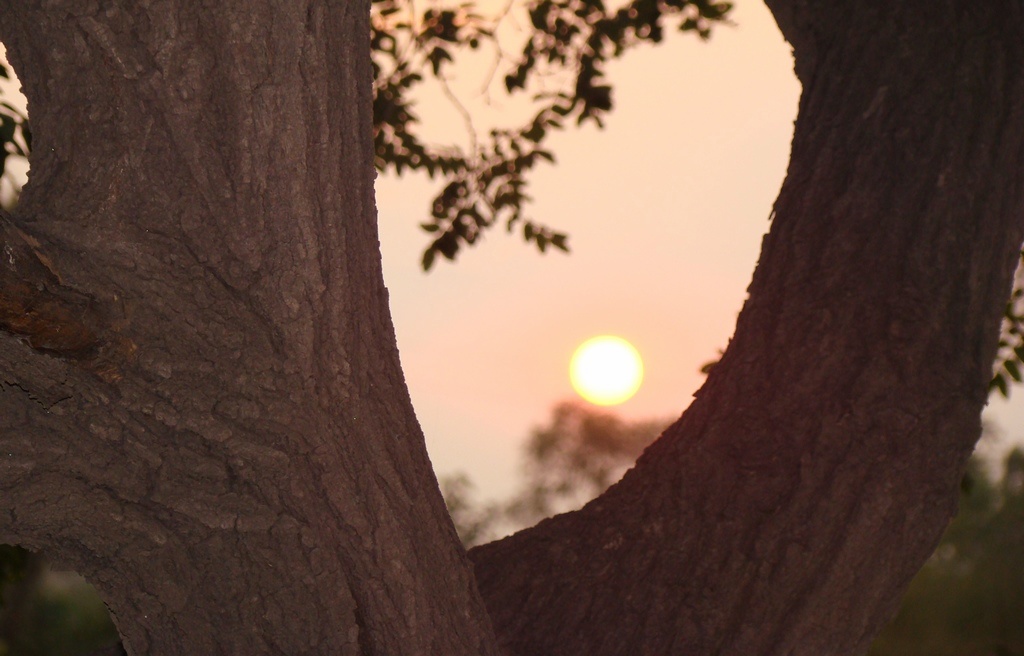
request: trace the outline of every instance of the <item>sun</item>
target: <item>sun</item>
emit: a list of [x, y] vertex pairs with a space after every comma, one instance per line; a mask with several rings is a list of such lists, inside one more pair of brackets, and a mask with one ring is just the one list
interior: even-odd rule
[[570, 379], [573, 387], [579, 395], [587, 401], [596, 405], [608, 406], [623, 403], [634, 395], [640, 387], [643, 377], [643, 363], [638, 351], [626, 340], [618, 336], [604, 335], [588, 339], [577, 348], [570, 362]]

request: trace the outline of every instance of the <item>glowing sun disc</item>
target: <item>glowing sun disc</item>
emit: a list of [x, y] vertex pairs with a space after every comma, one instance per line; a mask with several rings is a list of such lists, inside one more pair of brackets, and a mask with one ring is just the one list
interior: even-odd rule
[[604, 335], [589, 339], [577, 348], [570, 362], [570, 380], [577, 393], [587, 401], [596, 405], [616, 405], [624, 402], [633, 396], [640, 387], [643, 377], [643, 363], [638, 351], [626, 340], [616, 336]]

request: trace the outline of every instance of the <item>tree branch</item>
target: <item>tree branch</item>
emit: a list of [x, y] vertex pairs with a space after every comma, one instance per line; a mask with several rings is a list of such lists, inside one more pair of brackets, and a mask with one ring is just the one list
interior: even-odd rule
[[716, 654], [720, 656], [862, 653], [894, 609], [906, 584], [929, 555], [954, 511], [963, 467], [978, 436], [1003, 309], [1024, 234], [1024, 82], [1020, 4], [894, 3], [844, 14], [821, 2], [814, 15], [801, 16], [799, 3], [780, 3], [794, 12], [781, 21], [803, 57], [797, 26], [829, 20], [832, 39], [813, 37], [814, 76], [805, 77], [790, 166], [734, 338], [690, 408], [642, 457], [622, 481], [586, 507], [469, 553], [500, 639], [511, 654]]

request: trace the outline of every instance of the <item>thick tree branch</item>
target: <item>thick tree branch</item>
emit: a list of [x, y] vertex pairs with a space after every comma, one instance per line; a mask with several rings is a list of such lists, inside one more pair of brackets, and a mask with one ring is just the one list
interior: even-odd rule
[[[515, 654], [861, 654], [889, 616], [907, 582], [929, 555], [955, 508], [960, 473], [977, 437], [1002, 315], [1024, 230], [1024, 78], [1024, 31], [1019, 2], [979, 4], [966, 2], [910, 3], [848, 7], [841, 17], [825, 2], [803, 15], [801, 3], [773, 3], [791, 12], [779, 20], [795, 44], [798, 69], [805, 54], [815, 60], [806, 75], [789, 170], [734, 339], [690, 408], [644, 455], [622, 482], [579, 512], [557, 517], [521, 534], [470, 552], [501, 641]], [[801, 32], [805, 26], [829, 23], [830, 38]]]
[[[49, 413], [23, 393], [0, 395], [0, 451], [20, 456], [0, 461], [0, 481], [18, 477], [19, 486], [4, 489], [0, 533], [71, 565], [98, 587], [113, 612], [131, 654], [495, 653], [489, 622], [441, 499], [403, 381], [380, 268], [373, 199], [368, 2], [147, 2], [126, 5], [24, 3], [6, 8], [0, 30], [29, 97], [33, 123], [32, 175], [4, 237], [16, 256], [12, 277], [0, 280], [9, 308], [6, 325], [17, 338], [0, 339], [0, 361], [13, 363], [7, 378], [34, 396], [58, 383], [69, 398]], [[81, 365], [105, 359], [121, 334], [136, 347], [133, 356], [116, 358], [121, 377], [96, 377]], [[130, 320], [122, 327], [115, 312], [122, 303]], [[44, 380], [37, 367], [50, 366], [57, 375]]]

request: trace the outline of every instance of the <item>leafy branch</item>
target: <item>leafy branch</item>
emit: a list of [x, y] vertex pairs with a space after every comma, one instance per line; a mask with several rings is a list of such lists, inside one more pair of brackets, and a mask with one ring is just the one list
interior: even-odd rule
[[[438, 254], [452, 261], [462, 248], [476, 244], [489, 228], [503, 224], [509, 232], [516, 230], [542, 253], [551, 248], [568, 252], [568, 236], [529, 217], [524, 210], [529, 201], [528, 176], [539, 163], [556, 161], [545, 141], [552, 131], [591, 121], [601, 128], [605, 114], [612, 109], [612, 86], [604, 77], [604, 65], [641, 42], [657, 43], [663, 38], [666, 22], [674, 22], [679, 30], [708, 38], [713, 25], [726, 19], [732, 3], [715, 0], [634, 0], [615, 10], [606, 9], [603, 0], [532, 0], [523, 9], [530, 25], [520, 29], [523, 45], [514, 58], [499, 40], [498, 29], [514, 13], [511, 1], [492, 16], [484, 16], [475, 3], [448, 4], [434, 0], [423, 10], [412, 0], [373, 0], [371, 18], [375, 168], [383, 172], [421, 171], [440, 181], [440, 189], [431, 202], [426, 220], [419, 225], [430, 237], [422, 258], [423, 269], [430, 270]], [[491, 49], [496, 57], [489, 79], [503, 72], [504, 87], [501, 92], [509, 97], [528, 94], [531, 117], [521, 125], [490, 130], [486, 135], [477, 134], [467, 111], [449, 87], [449, 72], [461, 58], [477, 55], [484, 49]], [[416, 94], [428, 82], [438, 83], [466, 121], [470, 146], [431, 143], [420, 136]], [[6, 171], [7, 156], [28, 157], [31, 143], [27, 117], [4, 101], [0, 105], [0, 170]], [[0, 67], [0, 75], [8, 78], [8, 70]]]
[[[1024, 278], [1020, 267], [1010, 297], [1005, 307], [997, 357], [993, 367], [993, 377], [989, 385], [990, 394], [995, 390], [1005, 398], [1009, 398], [1010, 382], [1021, 382], [1024, 369]], [[1024, 265], [1024, 251], [1022, 251], [1019, 266]]]
[[[658, 43], [663, 37], [665, 20], [675, 20], [680, 31], [693, 31], [707, 39], [714, 23], [724, 21], [732, 4], [707, 0], [636, 0], [612, 12], [599, 0], [540, 0], [525, 7], [530, 23], [518, 60], [511, 62], [497, 36], [500, 24], [509, 14], [509, 5], [493, 17], [480, 16], [471, 2], [447, 8], [434, 6], [418, 14], [413, 4], [394, 0], [378, 0], [374, 5], [372, 36], [375, 85], [375, 145], [378, 170], [423, 171], [442, 180], [441, 191], [432, 199], [429, 219], [419, 225], [432, 238], [422, 257], [423, 269], [430, 270], [439, 254], [452, 261], [463, 247], [476, 244], [488, 228], [503, 224], [509, 232], [519, 229], [523, 238], [544, 252], [550, 247], [567, 252], [568, 236], [526, 216], [528, 175], [542, 160], [552, 164], [556, 158], [544, 143], [552, 131], [591, 120], [601, 128], [604, 115], [612, 109], [612, 88], [604, 76], [603, 65], [643, 41]], [[447, 71], [457, 58], [489, 46], [497, 55], [492, 77], [504, 62], [512, 65], [503, 78], [505, 95], [530, 94], [531, 118], [518, 127], [495, 129], [482, 138], [467, 119], [471, 147], [426, 144], [418, 135], [413, 91], [430, 78], [437, 80], [460, 113], [467, 114], [448, 87]]]

